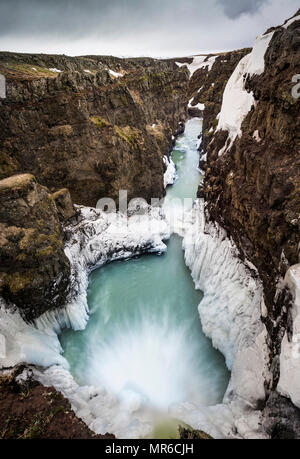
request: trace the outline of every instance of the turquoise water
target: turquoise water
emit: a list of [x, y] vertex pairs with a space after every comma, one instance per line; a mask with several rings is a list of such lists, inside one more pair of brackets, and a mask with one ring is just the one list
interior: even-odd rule
[[[173, 235], [168, 244], [168, 252], [162, 256], [149, 255], [125, 262], [115, 262], [91, 273], [89, 281], [88, 296], [91, 317], [85, 330], [80, 332], [65, 330], [60, 337], [65, 356], [70, 364], [72, 373], [79, 384], [103, 387], [120, 401], [133, 400], [146, 409], [155, 410], [166, 415], [173, 405], [187, 402], [199, 406], [210, 406], [221, 402], [229, 380], [229, 374], [226, 368], [224, 358], [212, 346], [211, 342], [204, 336], [197, 309], [202, 297], [201, 292], [196, 291], [189, 271], [185, 265], [181, 238]], [[177, 166], [179, 178], [173, 187], [168, 188], [167, 203], [173, 198], [194, 198], [201, 178], [197, 169], [199, 158], [196, 146], [201, 121], [197, 118], [187, 122], [186, 133], [179, 138], [172, 156]]]

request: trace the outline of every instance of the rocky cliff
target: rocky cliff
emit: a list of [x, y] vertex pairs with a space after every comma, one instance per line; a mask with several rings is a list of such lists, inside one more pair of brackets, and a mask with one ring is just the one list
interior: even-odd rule
[[64, 234], [60, 219], [65, 220], [76, 214], [67, 191], [63, 190], [55, 195], [51, 195], [47, 189], [37, 183], [33, 175], [25, 174], [10, 177], [0, 181], [0, 295], [6, 300], [18, 306], [24, 318], [32, 320], [47, 310], [60, 306], [64, 303], [68, 291], [70, 270], [69, 261], [64, 252]]
[[74, 203], [94, 206], [101, 197], [109, 197], [117, 200], [120, 189], [128, 190], [128, 198], [141, 197], [146, 199], [161, 198], [164, 194], [164, 167], [163, 156], [169, 153], [172, 143], [172, 136], [178, 127], [178, 123], [186, 118], [187, 91], [188, 73], [186, 69], [179, 69], [173, 62], [150, 59], [122, 59], [92, 56], [76, 58], [63, 56], [29, 55], [0, 53], [0, 73], [6, 77], [7, 99], [0, 99], [0, 179], [19, 173], [33, 173], [41, 185], [47, 186], [52, 193], [64, 187], [69, 188]]
[[[200, 100], [205, 105], [202, 147], [204, 156], [201, 166], [205, 169], [204, 186], [199, 189], [199, 196], [206, 198], [206, 221], [217, 222], [234, 241], [243, 260], [247, 259], [256, 267], [264, 289], [264, 299], [261, 317], [267, 328], [270, 353], [269, 367], [272, 375], [269, 390], [276, 390], [280, 375], [279, 358], [282, 340], [285, 334], [291, 342], [293, 338], [293, 321], [296, 317], [295, 306], [295, 292], [283, 287], [283, 280], [290, 267], [299, 263], [300, 221], [300, 144], [299, 129], [300, 99], [295, 92], [295, 75], [299, 74], [300, 44], [300, 17], [299, 12], [282, 26], [270, 29], [256, 41], [253, 51], [244, 50], [230, 55], [235, 69], [232, 75], [226, 61], [224, 81], [220, 77], [220, 83], [207, 84], [217, 67], [213, 66], [208, 78], [199, 72], [194, 75], [191, 84], [193, 96], [197, 87], [204, 86], [195, 97], [193, 104]], [[289, 432], [289, 436], [295, 435], [295, 426], [287, 426], [283, 413], [291, 413], [291, 406], [274, 394], [268, 399], [267, 417], [273, 417], [273, 424], [268, 425], [268, 432], [275, 437], [285, 436], [284, 432]], [[225, 81], [225, 91], [217, 92]], [[300, 416], [294, 413], [294, 420]], [[218, 73], [213, 77], [218, 79]]]

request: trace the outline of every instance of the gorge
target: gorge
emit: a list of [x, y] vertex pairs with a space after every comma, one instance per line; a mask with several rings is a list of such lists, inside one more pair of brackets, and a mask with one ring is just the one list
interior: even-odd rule
[[[300, 398], [298, 342], [299, 316], [299, 271], [300, 179], [299, 98], [293, 96], [294, 76], [299, 74], [300, 40], [300, 9], [294, 17], [257, 38], [253, 49], [175, 59], [123, 59], [99, 56], [77, 57], [0, 53], [0, 73], [6, 77], [7, 97], [0, 100], [0, 332], [4, 339], [4, 352], [0, 356], [4, 378], [18, 367], [16, 379], [21, 386], [30, 380], [59, 391], [70, 402], [76, 416], [98, 435], [112, 434], [119, 438], [176, 435], [178, 425], [205, 432], [214, 438], [300, 438]], [[143, 198], [142, 204], [132, 201], [127, 212], [108, 213], [95, 206], [104, 196], [119, 203], [119, 190], [127, 190], [127, 199]]]

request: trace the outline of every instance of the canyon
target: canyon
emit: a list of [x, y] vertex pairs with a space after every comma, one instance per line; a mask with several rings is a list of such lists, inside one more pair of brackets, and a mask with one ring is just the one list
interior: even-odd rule
[[[123, 59], [101, 56], [75, 57], [0, 53], [0, 71], [7, 81], [7, 98], [0, 100], [0, 287], [1, 304], [0, 329], [9, 344], [8, 354], [0, 364], [7, 369], [25, 362], [41, 384], [50, 385], [49, 381], [69, 399], [76, 414], [92, 426], [101, 425], [101, 413], [92, 419], [88, 410], [90, 398], [101, 396], [91, 390], [80, 399], [78, 387], [67, 373], [56, 334], [66, 327], [83, 331], [90, 316], [86, 295], [89, 271], [113, 261], [127, 259], [149, 253], [165, 253], [165, 241], [175, 232], [183, 238], [186, 265], [190, 268], [195, 285], [204, 295], [199, 311], [204, 333], [212, 340], [213, 346], [224, 354], [232, 378], [222, 403], [205, 411], [186, 412], [178, 406], [175, 416], [197, 431], [204, 430], [216, 438], [300, 438], [300, 410], [299, 361], [295, 353], [299, 328], [300, 141], [299, 136], [299, 98], [293, 96], [294, 76], [299, 73], [300, 44], [300, 9], [294, 17], [257, 38], [253, 48], [217, 54], [174, 59]], [[151, 199], [165, 197], [165, 187], [176, 181], [170, 156], [189, 118], [204, 117], [199, 142], [199, 167], [204, 176], [199, 182], [197, 200], [183, 224], [181, 216], [172, 230], [160, 208], [150, 209]], [[117, 231], [119, 220], [95, 208], [98, 200], [106, 196], [118, 202], [120, 190], [128, 190], [128, 199], [143, 197], [146, 205], [142, 219], [134, 209], [128, 216], [120, 216], [123, 232]], [[45, 373], [40, 370], [40, 357], [32, 352], [32, 343], [21, 350], [12, 341], [15, 326], [19, 337], [32, 339], [41, 347], [41, 333], [49, 334], [49, 342], [43, 344]], [[69, 377], [67, 390], [60, 382]]]

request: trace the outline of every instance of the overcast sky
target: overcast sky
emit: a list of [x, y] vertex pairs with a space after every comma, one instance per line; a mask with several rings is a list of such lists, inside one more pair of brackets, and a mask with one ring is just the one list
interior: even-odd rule
[[145, 55], [157, 57], [172, 56], [184, 56], [204, 52], [211, 52], [236, 49], [252, 45], [256, 36], [264, 32], [271, 26], [280, 24], [286, 19], [295, 13], [300, 6], [300, 0], [0, 0], [0, 50], [27, 52], [62, 53], [72, 55], [97, 54], [110, 54], [120, 56], [138, 56]]

